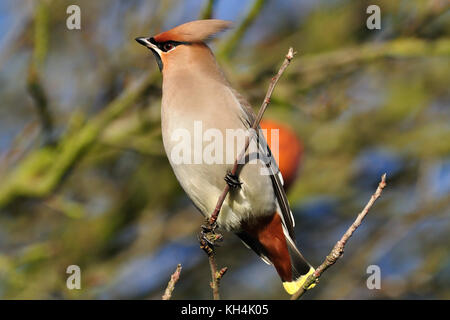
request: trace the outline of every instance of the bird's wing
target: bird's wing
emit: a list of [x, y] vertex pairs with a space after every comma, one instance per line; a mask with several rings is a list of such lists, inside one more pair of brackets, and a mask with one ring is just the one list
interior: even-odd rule
[[284, 184], [283, 180], [282, 175], [274, 158], [269, 147], [265, 141], [265, 139], [262, 134], [260, 134], [259, 141], [260, 152], [267, 157], [265, 161], [268, 170], [270, 175], [275, 193], [279, 208], [280, 208], [279, 213], [281, 212], [282, 221], [288, 232], [291, 239], [295, 241], [295, 234], [294, 229], [295, 223], [293, 215], [291, 210], [289, 204], [283, 185]]
[[[264, 137], [261, 132], [261, 129], [258, 125], [258, 131], [259, 139], [258, 137], [259, 150], [262, 155], [266, 157], [265, 162], [271, 178], [276, 197], [281, 213], [283, 224], [287, 230], [291, 239], [295, 241], [295, 234], [294, 229], [295, 223], [293, 215], [289, 205], [288, 200], [283, 185], [284, 184], [281, 172]], [[253, 110], [250, 104], [236, 91], [232, 89], [233, 93], [239, 102], [244, 115], [242, 119], [241, 119], [248, 129], [251, 127], [256, 118]]]

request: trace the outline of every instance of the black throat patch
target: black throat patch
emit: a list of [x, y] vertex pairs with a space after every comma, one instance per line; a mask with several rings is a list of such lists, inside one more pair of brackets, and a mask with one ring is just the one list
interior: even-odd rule
[[155, 58], [159, 68], [160, 72], [162, 72], [163, 66], [163, 64], [160, 56], [154, 49], [150, 49], [152, 52]]

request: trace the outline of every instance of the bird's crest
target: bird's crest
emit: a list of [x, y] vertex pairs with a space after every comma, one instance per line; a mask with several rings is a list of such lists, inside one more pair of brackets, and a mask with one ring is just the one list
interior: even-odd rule
[[172, 41], [187, 42], [200, 42], [206, 40], [216, 34], [222, 31], [227, 29], [231, 27], [231, 22], [229, 21], [213, 19], [207, 19], [205, 20], [198, 20], [189, 22], [178, 26], [174, 28], [154, 36], [154, 39], [158, 42]]

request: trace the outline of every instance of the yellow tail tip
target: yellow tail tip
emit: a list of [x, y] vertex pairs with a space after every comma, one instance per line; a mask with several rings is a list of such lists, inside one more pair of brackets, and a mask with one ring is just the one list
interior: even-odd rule
[[[283, 282], [283, 286], [287, 293], [291, 295], [297, 292], [304, 284], [309, 275], [310, 275], [316, 270], [312, 267], [311, 267], [308, 273], [302, 276], [296, 280], [291, 282]], [[316, 284], [314, 283], [307, 288], [309, 289], [313, 288]]]

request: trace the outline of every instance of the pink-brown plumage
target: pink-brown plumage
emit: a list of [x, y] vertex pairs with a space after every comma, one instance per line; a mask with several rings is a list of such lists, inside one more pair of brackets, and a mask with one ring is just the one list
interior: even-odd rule
[[[184, 24], [150, 38], [136, 38], [137, 41], [151, 49], [159, 61], [163, 76], [161, 116], [161, 124], [164, 147], [178, 181], [197, 207], [206, 217], [210, 217], [225, 186], [224, 178], [226, 173], [231, 170], [234, 160], [241, 150], [224, 148], [222, 162], [216, 163], [177, 163], [171, 156], [173, 151], [179, 147], [179, 139], [173, 139], [173, 133], [180, 129], [190, 133], [191, 137], [195, 137], [196, 123], [201, 123], [203, 131], [215, 130], [225, 138], [228, 130], [239, 130], [245, 134], [253, 123], [254, 115], [248, 103], [234, 90], [226, 79], [211, 50], [204, 42], [209, 37], [229, 27], [231, 22], [219, 20], [200, 20]], [[285, 284], [288, 283], [290, 288], [297, 286], [297, 281], [313, 270], [297, 249], [294, 243], [293, 219], [282, 184], [277, 165], [272, 157], [270, 165], [261, 161], [249, 162], [242, 166], [239, 172], [240, 187], [230, 191], [222, 206], [217, 222], [220, 227], [236, 233], [244, 243], [256, 252], [265, 261], [273, 264]], [[260, 134], [258, 145], [251, 150], [257, 150], [265, 155], [270, 154], [265, 144], [264, 137]], [[198, 154], [194, 144], [186, 143], [190, 154]], [[232, 153], [232, 162], [227, 162], [227, 151]], [[203, 141], [202, 151], [209, 145], [210, 141]], [[271, 175], [261, 173], [269, 171]]]
[[190, 42], [199, 42], [204, 41], [208, 38], [222, 31], [227, 29], [231, 26], [231, 22], [222, 20], [212, 19], [205, 20], [192, 21], [178, 26], [170, 30], [166, 31], [154, 36], [154, 39], [159, 42], [171, 41]]

